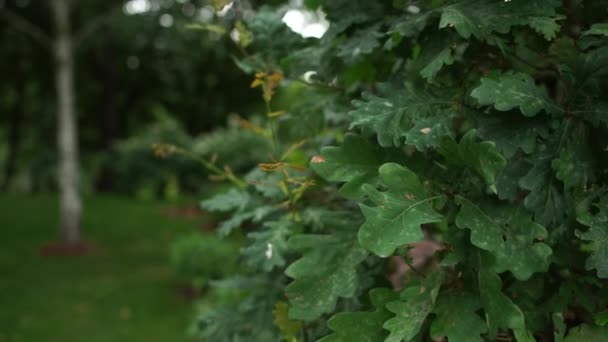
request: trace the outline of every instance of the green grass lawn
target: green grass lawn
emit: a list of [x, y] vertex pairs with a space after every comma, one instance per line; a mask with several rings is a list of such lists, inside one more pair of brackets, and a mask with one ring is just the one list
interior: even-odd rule
[[165, 205], [111, 197], [97, 197], [86, 200], [82, 227], [85, 240], [95, 242], [101, 249], [92, 255], [77, 257], [44, 257], [39, 254], [40, 246], [57, 238], [57, 201], [51, 196], [0, 196], [0, 342], [56, 342], [189, 341], [186, 331], [193, 315], [193, 305], [176, 295], [176, 278], [168, 260], [168, 249], [173, 237], [195, 230], [200, 222], [190, 219], [165, 218], [161, 212]]

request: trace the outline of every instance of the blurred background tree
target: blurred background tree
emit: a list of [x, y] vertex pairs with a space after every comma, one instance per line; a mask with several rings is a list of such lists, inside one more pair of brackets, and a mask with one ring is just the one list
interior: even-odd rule
[[[254, 183], [265, 176], [262, 171], [248, 172], [269, 159], [273, 148], [265, 127], [266, 109], [260, 90], [251, 88], [254, 66], [265, 58], [255, 53], [257, 46], [276, 46], [269, 57], [274, 67], [287, 50], [308, 43], [284, 25], [293, 4], [302, 5], [302, 1], [144, 0], [77, 1], [73, 0], [0, 0], [0, 103], [0, 223], [3, 233], [0, 243], [0, 318], [0, 341], [173, 341], [186, 339], [185, 331], [192, 320], [193, 310], [235, 300], [233, 291], [218, 290], [211, 285], [216, 279], [233, 274], [242, 266], [239, 253], [244, 236], [236, 233], [222, 240], [213, 235], [224, 215], [200, 210], [199, 199], [226, 190], [225, 185], [209, 182], [209, 162], [221, 173], [239, 175]], [[303, 84], [282, 82], [273, 101], [279, 110], [297, 102], [294, 112], [277, 117], [279, 135], [299, 142], [312, 130], [324, 129], [322, 115], [340, 116], [303, 90]], [[71, 41], [67, 65], [73, 75], [73, 108], [67, 111], [74, 129], [66, 147], [61, 148], [61, 137], [65, 137], [65, 117], [58, 108], [62, 96], [57, 87], [60, 67], [56, 51], [59, 36]], [[77, 204], [81, 194], [84, 208], [80, 224], [78, 205], [72, 206], [70, 235], [59, 229], [60, 243], [50, 242], [61, 225], [60, 179], [65, 179], [60, 163], [67, 150], [71, 155], [71, 195]], [[174, 152], [159, 160], [153, 147], [159, 144]], [[298, 12], [292, 12], [292, 23], [303, 24]], [[305, 68], [309, 63], [297, 60], [293, 66]], [[277, 193], [272, 178], [267, 193]], [[83, 244], [77, 244], [81, 225]]]
[[[152, 197], [167, 193], [166, 185], [196, 192], [198, 185], [187, 175], [204, 171], [193, 162], [181, 162], [177, 170], [169, 171], [153, 158], [150, 146], [155, 142], [188, 143], [189, 139], [226, 123], [227, 113], [247, 113], [257, 94], [248, 87], [249, 80], [233, 63], [231, 55], [238, 53], [236, 46], [216, 32], [187, 29], [186, 25], [194, 23], [207, 24], [219, 18], [211, 3], [203, 1], [141, 0], [75, 3], [65, 0], [30, 1], [29, 0], [0, 1], [0, 53], [6, 62], [0, 68], [3, 77], [0, 81], [0, 113], [0, 134], [7, 138], [0, 148], [0, 160], [3, 170], [0, 181], [2, 191], [56, 191], [63, 180], [63, 240], [71, 243], [80, 239], [77, 232], [79, 211], [78, 185], [82, 191], [119, 192]], [[116, 164], [122, 152], [133, 158], [122, 158], [126, 163]], [[55, 92], [56, 83], [65, 85], [63, 92]], [[71, 74], [74, 74], [74, 91], [70, 90]], [[57, 169], [60, 160], [63, 166]]]

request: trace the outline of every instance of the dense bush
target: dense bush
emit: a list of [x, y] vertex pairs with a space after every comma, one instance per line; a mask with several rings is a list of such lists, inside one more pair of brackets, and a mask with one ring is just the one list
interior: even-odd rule
[[270, 145], [268, 140], [252, 131], [243, 129], [240, 126], [241, 119], [237, 117], [230, 117], [226, 128], [221, 127], [195, 138], [192, 144], [192, 151], [196, 156], [215, 159], [215, 163], [219, 165], [227, 166], [236, 172], [248, 170], [255, 166], [258, 161], [266, 159], [270, 151]]
[[[200, 174], [202, 167], [192, 160], [186, 160], [178, 156], [170, 160], [171, 164], [162, 161], [154, 155], [152, 147], [161, 142], [189, 149], [192, 145], [192, 139], [179, 122], [166, 113], [157, 114], [156, 121], [143, 127], [140, 132], [115, 144], [114, 148], [105, 155], [100, 163], [101, 167], [108, 170], [115, 182], [114, 187], [123, 193], [132, 194], [145, 198], [167, 197], [171, 198], [177, 196], [181, 188], [200, 188], [201, 183]], [[179, 178], [179, 183], [175, 180]]]
[[206, 235], [199, 233], [194, 233], [177, 238], [172, 242], [170, 254], [171, 263], [180, 277], [185, 278], [190, 281], [193, 288], [198, 291], [205, 287], [209, 281], [222, 278], [232, 274], [236, 269], [236, 254], [237, 250], [234, 242], [230, 241], [222, 240], [214, 236]]
[[[232, 190], [203, 201], [205, 209], [233, 213], [221, 226], [220, 233], [226, 236], [246, 223], [248, 243], [241, 250], [241, 258], [249, 270], [216, 284], [238, 288], [246, 293], [242, 301], [204, 314], [198, 335], [209, 341], [411, 341], [437, 340], [600, 341], [608, 336], [607, 286], [608, 270], [608, 22], [608, 1], [504, 0], [367, 1], [322, 0], [305, 2], [313, 9], [320, 5], [332, 24], [321, 40], [299, 38], [280, 23], [280, 10], [262, 9], [236, 23], [246, 51], [239, 64], [247, 72], [256, 72], [253, 85], [261, 88], [268, 118], [264, 131], [274, 143], [272, 157], [242, 179], [231, 174]], [[274, 93], [290, 81], [309, 85], [292, 107], [275, 109]], [[412, 256], [423, 240], [432, 240], [437, 251], [427, 260]]]
[[[104, 155], [99, 162], [99, 169], [106, 169], [113, 176], [114, 186], [121, 192], [147, 198], [163, 197], [167, 199], [174, 199], [182, 193], [190, 194], [202, 192], [208, 181], [200, 174], [206, 170], [200, 159], [210, 159], [216, 164], [237, 171], [248, 170], [261, 160], [267, 157], [270, 151], [270, 143], [266, 138], [240, 127], [238, 117], [230, 117], [226, 127], [220, 127], [198, 136], [190, 136], [179, 122], [168, 114], [158, 115], [155, 122], [143, 127], [139, 133], [116, 143], [113, 149]], [[164, 153], [164, 149], [172, 149], [173, 155]]]

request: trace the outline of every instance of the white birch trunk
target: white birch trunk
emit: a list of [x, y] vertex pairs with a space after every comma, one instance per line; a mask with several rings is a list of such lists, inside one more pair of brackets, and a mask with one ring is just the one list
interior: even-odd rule
[[77, 244], [81, 241], [80, 229], [81, 201], [79, 191], [79, 176], [78, 143], [76, 121], [74, 75], [74, 61], [69, 14], [69, 0], [50, 0], [56, 31], [53, 47], [55, 62], [57, 101], [57, 126], [59, 161], [58, 179], [60, 190], [60, 237], [63, 242], [69, 244]]

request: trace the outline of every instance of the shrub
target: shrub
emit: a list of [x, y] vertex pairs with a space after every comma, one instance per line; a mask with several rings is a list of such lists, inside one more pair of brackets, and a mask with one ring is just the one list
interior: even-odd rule
[[192, 233], [192, 234], [179, 237], [171, 244], [170, 258], [174, 268], [180, 277], [184, 277], [190, 281], [195, 290], [200, 290], [204, 288], [210, 280], [219, 279], [232, 274], [236, 269], [236, 258], [238, 250], [234, 242], [222, 240], [213, 235], [205, 235], [198, 233]]
[[[322, 0], [305, 2], [314, 9], [321, 5], [332, 25], [321, 40], [299, 38], [280, 23], [280, 10], [263, 9], [236, 22], [240, 35], [254, 38], [240, 41], [247, 54], [238, 63], [247, 72], [256, 72], [253, 85], [262, 89], [274, 149], [273, 157], [244, 178], [232, 177], [233, 189], [202, 202], [206, 209], [233, 213], [219, 231], [226, 236], [249, 221], [248, 242], [240, 251], [248, 266], [237, 279], [223, 281], [246, 291], [244, 299], [201, 322], [199, 336], [215, 341], [399, 341], [447, 340], [451, 342], [493, 340], [540, 341], [575, 341], [608, 335], [607, 287], [608, 267], [608, 151], [608, 30], [607, 1], [500, 0], [373, 1]], [[306, 95], [290, 108], [274, 108], [273, 97], [280, 85], [293, 81], [309, 85]], [[277, 134], [282, 122], [304, 126], [310, 115], [320, 115], [322, 123], [306, 131], [307, 137]], [[431, 240], [436, 252], [426, 260], [410, 259], [423, 240]]]
[[[137, 134], [116, 143], [112, 150], [107, 153], [101, 163], [101, 167], [106, 169], [112, 176], [115, 191], [128, 194], [132, 194], [149, 199], [164, 196], [174, 200], [180, 189], [200, 188], [201, 180], [200, 173], [205, 170], [194, 161], [181, 158], [172, 158], [170, 167], [153, 153], [153, 146], [161, 142], [189, 149], [192, 145], [192, 139], [180, 124], [167, 113], [162, 112], [157, 116], [156, 121], [146, 126]], [[166, 196], [173, 192], [174, 196]], [[179, 182], [175, 181], [179, 176]]]
[[256, 165], [260, 160], [265, 160], [270, 152], [270, 145], [268, 139], [252, 131], [239, 127], [239, 118], [235, 117], [229, 117], [227, 128], [217, 128], [194, 139], [192, 146], [192, 152], [197, 156], [205, 158], [214, 158], [217, 164], [227, 166], [236, 172], [250, 169]]

